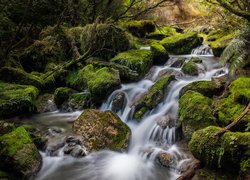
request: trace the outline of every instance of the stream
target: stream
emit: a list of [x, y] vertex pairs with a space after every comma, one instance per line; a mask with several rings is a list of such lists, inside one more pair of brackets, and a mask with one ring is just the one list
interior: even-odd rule
[[[65, 156], [61, 149], [57, 154], [52, 156], [48, 153], [44, 152], [40, 152], [43, 159], [43, 164], [41, 169], [37, 176], [32, 178], [38, 180], [53, 180], [62, 179], [66, 180], [70, 179], [79, 180], [171, 180], [177, 179], [187, 164], [192, 161], [192, 157], [180, 147], [180, 132], [178, 129], [178, 117], [177, 119], [179, 92], [184, 86], [192, 82], [202, 80], [210, 80], [215, 76], [220, 76], [227, 73], [227, 69], [221, 66], [213, 55], [210, 49], [205, 46], [194, 49], [191, 55], [175, 56], [171, 56], [164, 66], [155, 66], [151, 68], [150, 73], [142, 80], [135, 83], [123, 84], [120, 89], [115, 90], [103, 104], [100, 108], [102, 110], [111, 110], [113, 101], [117, 93], [124, 93], [126, 97], [122, 109], [118, 110], [117, 115], [131, 128], [132, 134], [128, 152], [114, 152], [109, 150], [105, 150], [91, 153], [84, 157], [80, 158], [75, 158], [66, 154]], [[139, 97], [149, 89], [164, 73], [170, 71], [176, 73], [176, 81], [172, 82], [163, 101], [155, 108], [144, 115], [140, 123], [133, 119], [133, 114], [134, 110], [133, 105]], [[27, 122], [40, 129], [44, 130], [57, 127], [62, 131], [61, 135], [51, 140], [51, 142], [60, 141], [68, 135], [74, 135], [71, 122], [75, 120], [82, 112], [63, 113], [57, 111], [53, 112], [32, 116]], [[201, 58], [204, 63], [198, 64], [200, 71], [199, 76], [188, 76], [183, 74], [180, 68], [171, 67], [178, 57], [184, 57], [188, 60], [193, 56], [197, 56]], [[164, 167], [156, 162], [157, 155], [161, 152], [170, 153], [173, 159], [169, 167]], [[167, 116], [171, 120], [171, 125], [161, 126], [161, 122], [164, 122]]]

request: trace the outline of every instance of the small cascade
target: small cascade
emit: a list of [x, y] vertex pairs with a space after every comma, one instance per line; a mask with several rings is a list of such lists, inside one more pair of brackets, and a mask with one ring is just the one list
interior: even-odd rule
[[[195, 81], [208, 80], [215, 76], [227, 73], [227, 69], [220, 66], [212, 55], [212, 52], [208, 45], [204, 45], [192, 51], [192, 55], [183, 56], [188, 61], [193, 54], [199, 56], [202, 60], [203, 72], [197, 76], [193, 77], [182, 75], [181, 67], [173, 67], [169, 64], [152, 68], [149, 76], [138, 82], [134, 83], [124, 84], [110, 95], [106, 102], [104, 102], [100, 108], [102, 110], [111, 110], [117, 113], [120, 118], [129, 126], [132, 132], [132, 136], [129, 146], [128, 152], [121, 153], [110, 151], [104, 151], [94, 152], [83, 158], [74, 158], [70, 156], [65, 156], [59, 151], [57, 156], [51, 157], [42, 152], [44, 164], [36, 179], [42, 180], [47, 179], [56, 179], [107, 180], [173, 180], [178, 178], [185, 167], [192, 161], [191, 157], [187, 154], [177, 145], [180, 138], [180, 130], [177, 116], [179, 93], [184, 86]], [[172, 73], [176, 74], [176, 80], [166, 90], [166, 96], [159, 105], [147, 113], [139, 122], [133, 119], [134, 111], [134, 105], [143, 94], [159, 79], [167, 74]], [[179, 59], [173, 57], [172, 60], [174, 61]]]
[[203, 45], [202, 45], [197, 48], [193, 49], [191, 54], [194, 55], [211, 56], [213, 56], [213, 52], [211, 48], [210, 49], [209, 45], [205, 44]]

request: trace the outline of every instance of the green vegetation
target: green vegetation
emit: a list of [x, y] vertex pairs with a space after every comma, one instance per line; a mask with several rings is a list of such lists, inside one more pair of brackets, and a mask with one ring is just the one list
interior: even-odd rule
[[134, 71], [136, 71], [139, 75], [139, 77], [141, 77], [146, 74], [149, 69], [153, 63], [152, 55], [151, 51], [147, 50], [129, 50], [129, 51], [121, 53], [116, 56], [112, 59], [110, 61], [115, 63], [123, 65], [129, 68]]
[[190, 142], [189, 143], [189, 148], [195, 157], [204, 163], [205, 165], [209, 167], [223, 169], [227, 171], [235, 172], [237, 173], [242, 165], [242, 161], [246, 162], [249, 161], [250, 153], [250, 133], [248, 132], [243, 133], [237, 132], [227, 132], [220, 137], [214, 137], [215, 133], [222, 129], [218, 127], [210, 126], [206, 128], [199, 130], [194, 133]]
[[36, 111], [35, 103], [35, 99], [37, 98], [39, 92], [38, 89], [32, 86], [28, 86], [12, 84], [4, 83], [0, 82], [0, 96], [1, 94], [0, 103], [0, 117], [12, 117], [16, 116], [20, 114], [29, 113]]
[[156, 107], [163, 99], [166, 95], [166, 92], [167, 88], [174, 79], [175, 81], [175, 77], [174, 75], [171, 75], [164, 77], [159, 80], [149, 89], [147, 93], [145, 93], [138, 101], [138, 105], [137, 103], [135, 113], [134, 115], [135, 119], [140, 120], [142, 119], [142, 117], [147, 111], [152, 109]]
[[183, 73], [193, 76], [197, 76], [199, 73], [198, 67], [193, 61], [189, 61], [187, 62], [186, 62], [183, 64], [182, 69], [181, 69]]
[[179, 34], [169, 37], [166, 38], [161, 41], [161, 43], [169, 53], [174, 54], [190, 54], [192, 50], [202, 44], [202, 40], [200, 38], [197, 33], [191, 32], [189, 33], [183, 34]]
[[146, 35], [147, 38], [150, 39], [161, 40], [167, 37], [172, 36], [176, 34], [176, 29], [170, 26], [166, 25], [165, 26], [159, 27], [157, 27], [155, 31]]
[[216, 119], [213, 115], [212, 106], [212, 101], [210, 98], [206, 97], [199, 93], [189, 90], [179, 99], [179, 120], [181, 121], [184, 135], [188, 139], [190, 139], [193, 133], [194, 132], [199, 129], [207, 127], [207, 126], [216, 125]]
[[57, 88], [54, 93], [54, 101], [55, 103], [58, 107], [62, 105], [63, 103], [69, 99], [71, 93], [72, 95], [73, 91], [73, 90], [69, 88], [65, 87], [59, 87], [61, 88]]
[[166, 63], [166, 62], [169, 58], [168, 54], [166, 50], [161, 44], [154, 43], [150, 45], [152, 53], [153, 59], [153, 64], [158, 65], [160, 65]]
[[41, 157], [37, 149], [33, 143], [31, 138], [30, 137], [30, 136], [24, 128], [25, 127], [19, 127], [17, 128], [11, 132], [0, 137], [0, 148], [1, 146], [0, 154], [0, 158], [2, 163], [4, 163], [4, 167], [10, 167], [14, 172], [19, 173], [23, 176], [28, 177], [30, 176], [39, 169], [41, 161]]

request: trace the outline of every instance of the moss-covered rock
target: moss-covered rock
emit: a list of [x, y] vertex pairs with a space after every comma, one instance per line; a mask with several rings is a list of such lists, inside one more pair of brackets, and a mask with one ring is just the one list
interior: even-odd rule
[[135, 36], [140, 37], [145, 37], [146, 34], [147, 36], [147, 34], [155, 31], [155, 25], [153, 21], [147, 20], [142, 20], [138, 21], [132, 21], [124, 23], [122, 26], [126, 28], [129, 32]]
[[207, 41], [211, 41], [209, 42], [214, 41], [216, 41], [218, 39], [222, 38], [222, 37], [227, 35], [229, 33], [224, 30], [219, 29], [215, 29], [211, 31], [210, 31], [207, 37]]
[[192, 32], [190, 33], [183, 34], [179, 34], [169, 37], [168, 37], [162, 40], [161, 43], [169, 53], [176, 54], [190, 54], [192, 50], [202, 44], [202, 40], [200, 38], [197, 33]]
[[120, 83], [119, 71], [115, 70], [116, 69], [106, 67], [100, 68], [96, 67], [91, 64], [89, 64], [79, 71], [78, 72], [74, 72], [68, 76], [67, 81], [67, 83], [70, 87], [75, 88], [81, 91], [84, 89], [88, 89], [88, 90], [91, 94], [92, 97], [97, 100], [101, 100], [104, 98], [111, 92], [120, 86], [121, 81]]
[[111, 111], [103, 111], [91, 109], [86, 109], [80, 116], [73, 124], [73, 129], [77, 134], [82, 136], [84, 145], [88, 150], [93, 151], [104, 149], [108, 148], [109, 149], [121, 151], [127, 148], [131, 132], [128, 126], [124, 123], [121, 120], [118, 116]]
[[10, 67], [4, 67], [0, 69], [0, 80], [6, 82], [22, 84], [27, 85], [32, 85], [38, 87], [42, 87], [44, 83], [44, 81], [40, 78], [35, 75], [34, 75], [30, 73], [25, 72], [24, 70]]
[[[233, 81], [229, 86], [229, 93], [228, 97], [224, 98], [221, 99], [215, 102], [214, 103], [215, 109], [215, 113], [218, 118], [218, 123], [223, 126], [227, 125], [237, 118], [245, 108], [248, 102], [249, 104], [250, 100], [250, 78], [248, 77], [241, 77]], [[250, 115], [246, 115], [238, 126], [237, 130], [244, 131], [245, 128], [246, 130], [247, 124], [248, 124], [250, 119]]]
[[82, 52], [86, 52], [91, 49], [94, 53], [94, 56], [102, 58], [108, 60], [116, 55], [117, 53], [122, 52], [128, 50], [128, 49], [130, 45], [129, 40], [124, 31], [120, 28], [110, 24], [97, 24], [96, 26], [92, 24], [88, 25], [87, 25], [83, 28], [82, 33], [80, 37], [81, 48]]
[[42, 30], [40, 34], [39, 40], [34, 41], [32, 45], [25, 49], [20, 58], [20, 62], [24, 69], [28, 72], [34, 71], [43, 72], [45, 69], [47, 63], [52, 62], [56, 63], [64, 61], [70, 58], [72, 55], [70, 44], [71, 43], [68, 38], [68, 36], [66, 32], [66, 28], [62, 26], [49, 26]]
[[21, 114], [30, 113], [36, 111], [35, 103], [35, 99], [37, 98], [39, 92], [38, 89], [32, 86], [17, 85], [15, 84], [1, 83], [0, 81], [0, 117], [4, 117], [7, 118], [16, 116]]
[[182, 69], [181, 69], [183, 73], [193, 76], [197, 76], [199, 74], [199, 70], [197, 65], [193, 62], [191, 61], [187, 61], [189, 62], [186, 62], [183, 64]]
[[217, 95], [220, 91], [220, 89], [219, 89], [214, 85], [212, 81], [195, 81], [197, 82], [193, 82], [189, 84], [182, 88], [179, 94], [180, 97], [189, 90], [191, 90], [199, 93], [203, 95], [204, 96], [211, 98], [215, 95]]
[[165, 25], [167, 26], [157, 27], [157, 29], [155, 31], [146, 35], [146, 38], [150, 39], [161, 40], [167, 37], [172, 36], [176, 34], [176, 29], [170, 26], [169, 26]]
[[153, 64], [157, 65], [161, 65], [165, 63], [166, 63], [166, 62], [169, 58], [168, 54], [165, 48], [160, 44], [155, 43], [150, 45], [152, 53], [153, 59]]
[[129, 50], [131, 51], [124, 52], [119, 54], [112, 59], [111, 58], [111, 62], [112, 62], [123, 65], [138, 73], [139, 75], [138, 79], [139, 79], [144, 75], [145, 75], [153, 63], [152, 55], [151, 51], [147, 50]]
[[28, 132], [22, 127], [17, 128], [11, 132], [0, 137], [0, 157], [1, 163], [0, 168], [5, 170], [9, 172], [15, 173], [27, 178], [40, 169], [42, 159], [36, 147], [33, 143]]
[[210, 46], [213, 52], [214, 56], [219, 57], [220, 57], [220, 56], [224, 50], [232, 41], [235, 37], [235, 34], [233, 33], [234, 34], [230, 34], [222, 37], [218, 39], [217, 40], [210, 43]]
[[166, 97], [166, 92], [167, 88], [172, 81], [175, 80], [175, 76], [174, 75], [171, 75], [164, 77], [159, 80], [149, 89], [147, 93], [146, 93], [139, 99], [137, 104], [135, 106], [135, 111], [134, 118], [138, 120], [141, 120], [143, 116], [147, 111], [152, 109], [155, 108], [163, 99], [165, 95]]
[[138, 80], [139, 76], [137, 72], [132, 70], [128, 67], [123, 65], [111, 62], [107, 62], [100, 60], [102, 59], [93, 58], [94, 57], [90, 58], [86, 61], [87, 64], [91, 64], [95, 67], [99, 68], [106, 67], [115, 69], [119, 71], [120, 77], [122, 81], [134, 81]]
[[226, 171], [235, 172], [237, 173], [239, 171], [241, 162], [246, 161], [250, 159], [250, 132], [241, 133], [239, 132], [227, 132], [220, 137], [214, 137], [215, 133], [216, 133], [222, 129], [218, 127], [210, 126], [206, 128], [199, 130], [194, 133], [190, 142], [189, 143], [189, 148], [193, 155], [208, 167], [222, 169]]
[[65, 87], [60, 87], [56, 89], [54, 93], [54, 100], [55, 104], [59, 107], [60, 106], [66, 101], [68, 100], [70, 96], [74, 91], [72, 89]]
[[199, 57], [193, 57], [189, 60], [195, 63], [202, 63], [203, 62], [201, 58]]
[[69, 96], [68, 100], [63, 103], [60, 110], [68, 112], [69, 111], [81, 110], [86, 108], [90, 108], [94, 103], [91, 97], [90, 93], [74, 93]]
[[0, 120], [0, 136], [5, 134], [11, 132], [15, 127], [14, 123], [10, 123], [2, 120]]
[[213, 115], [213, 112], [211, 108], [212, 104], [212, 100], [210, 98], [206, 97], [199, 93], [192, 91], [188, 90], [179, 100], [179, 108], [178, 112], [179, 116], [179, 119], [182, 124], [183, 132], [186, 138], [189, 139], [191, 138], [193, 132], [199, 129], [212, 125], [216, 125], [216, 119]]

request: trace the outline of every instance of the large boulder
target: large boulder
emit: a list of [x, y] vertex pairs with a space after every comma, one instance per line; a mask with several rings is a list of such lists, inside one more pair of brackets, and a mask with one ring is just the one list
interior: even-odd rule
[[166, 93], [167, 89], [171, 82], [175, 80], [175, 76], [174, 75], [170, 75], [165, 77], [164, 77], [157, 81], [138, 101], [135, 105], [135, 111], [134, 118], [138, 120], [141, 120], [144, 114], [149, 110], [151, 110], [157, 106], [163, 99], [166, 95]]
[[4, 83], [0, 83], [0, 117], [8, 118], [27, 113], [30, 113], [36, 111], [35, 100], [37, 97], [39, 92], [38, 89], [32, 86], [19, 85], [13, 84]]
[[210, 168], [223, 169], [223, 170], [238, 173], [239, 169], [243, 168], [243, 164], [249, 167], [250, 155], [250, 132], [246, 132], [242, 133], [238, 132], [228, 132], [224, 133], [221, 137], [215, 137], [215, 134], [222, 129], [218, 127], [210, 126], [206, 128], [199, 130], [194, 133], [190, 142], [189, 143], [189, 148], [193, 155], [198, 159], [205, 165]]
[[92, 49], [90, 50], [94, 52], [94, 56], [102, 58], [108, 60], [116, 55], [117, 53], [125, 51], [129, 49], [130, 45], [129, 40], [126, 34], [122, 29], [111, 24], [90, 24], [85, 26], [82, 30], [82, 32], [80, 38], [80, 48], [82, 52], [87, 52], [91, 47]]
[[71, 87], [76, 89], [80, 91], [87, 89], [90, 93], [93, 98], [97, 100], [101, 100], [105, 98], [108, 94], [116, 89], [120, 86], [121, 82], [120, 83], [119, 71], [115, 70], [116, 69], [106, 67], [100, 68], [96, 67], [91, 64], [90, 64], [81, 69], [80, 71], [71, 73], [67, 78], [67, 84]]
[[189, 84], [182, 88], [179, 94], [180, 97], [189, 90], [191, 90], [199, 93], [203, 95], [204, 96], [211, 98], [215, 95], [217, 95], [220, 91], [219, 87], [218, 89], [217, 86], [211, 81], [196, 81], [194, 82], [193, 82]]
[[6, 170], [4, 171], [10, 172], [17, 175], [17, 177], [22, 177], [27, 178], [35, 173], [40, 169], [41, 165], [42, 159], [36, 147], [33, 143], [31, 138], [29, 134], [24, 128], [25, 127], [19, 127], [17, 128], [11, 132], [0, 137], [0, 159], [1, 161], [0, 168]]
[[184, 135], [186, 139], [190, 139], [194, 131], [212, 125], [216, 125], [216, 119], [213, 115], [213, 112], [211, 107], [212, 105], [212, 101], [210, 98], [206, 97], [199, 93], [192, 91], [188, 90], [179, 100], [179, 119], [182, 124], [182, 127]]
[[114, 57], [111, 61], [112, 62], [122, 65], [123, 65], [134, 71], [138, 73], [138, 79], [139, 79], [145, 75], [152, 65], [153, 63], [152, 52], [149, 50], [130, 50], [126, 52], [123, 52]]
[[121, 120], [118, 116], [111, 111], [103, 111], [92, 109], [85, 110], [73, 124], [73, 129], [78, 135], [82, 136], [85, 147], [90, 151], [94, 151], [104, 149], [106, 148], [119, 151], [127, 148], [131, 132], [128, 126], [124, 123]]
[[169, 58], [168, 54], [166, 50], [162, 45], [157, 43], [154, 43], [150, 45], [152, 53], [153, 59], [153, 64], [157, 65], [161, 65], [166, 63], [166, 62]]
[[[225, 126], [229, 124], [238, 117], [240, 116], [241, 112], [245, 109], [246, 105], [250, 102], [250, 78], [248, 77], [240, 77], [231, 83], [228, 88], [229, 88], [229, 93], [227, 97], [223, 98], [220, 99], [214, 102], [215, 110], [215, 114], [218, 118], [218, 123], [223, 126]], [[243, 131], [246, 129], [248, 122], [249, 124], [250, 115], [248, 114], [247, 114], [240, 123], [237, 127], [238, 132], [239, 131]]]
[[184, 34], [179, 34], [165, 38], [161, 41], [161, 43], [169, 53], [174, 54], [190, 54], [192, 50], [202, 44], [202, 39], [197, 35], [199, 34], [192, 32]]

